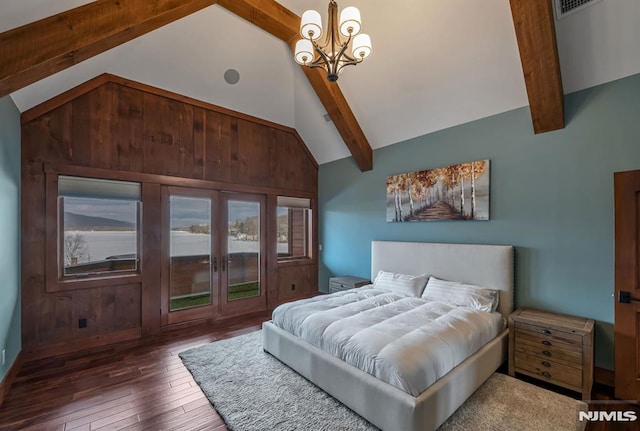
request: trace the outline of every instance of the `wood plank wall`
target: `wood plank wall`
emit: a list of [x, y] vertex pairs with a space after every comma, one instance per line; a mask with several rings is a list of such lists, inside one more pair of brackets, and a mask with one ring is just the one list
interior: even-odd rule
[[[267, 195], [267, 226], [276, 227], [275, 203], [277, 195], [310, 197], [314, 206], [317, 201], [317, 164], [295, 130], [110, 75], [103, 75], [22, 114], [22, 318], [23, 348], [27, 351], [66, 351], [160, 332], [160, 184], [226, 189]], [[114, 281], [111, 285], [59, 291], [47, 291], [46, 263], [57, 257], [46, 251], [47, 219], [46, 171], [55, 172], [61, 168], [89, 169], [99, 179], [106, 173], [126, 174], [128, 181], [137, 179], [143, 183], [143, 272], [138, 282], [124, 284]], [[281, 266], [276, 261], [276, 243], [270, 240], [267, 255], [267, 288], [269, 309], [286, 300], [317, 293], [317, 259]], [[78, 316], [88, 318], [87, 329], [78, 329]], [[317, 239], [316, 227], [313, 236]]]

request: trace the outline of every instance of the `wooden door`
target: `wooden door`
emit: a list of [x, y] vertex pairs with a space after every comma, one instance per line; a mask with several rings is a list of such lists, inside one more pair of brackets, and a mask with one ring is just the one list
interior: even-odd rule
[[615, 344], [615, 398], [629, 400], [640, 400], [640, 354], [639, 350], [640, 342], [640, 171], [615, 173], [614, 179], [615, 201]]

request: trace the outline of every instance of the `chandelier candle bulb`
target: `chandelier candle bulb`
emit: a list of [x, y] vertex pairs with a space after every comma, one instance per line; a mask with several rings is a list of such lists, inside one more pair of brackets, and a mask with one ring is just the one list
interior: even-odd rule
[[347, 7], [341, 12], [340, 17], [340, 31], [343, 36], [347, 37], [356, 35], [360, 32], [361, 28], [361, 19], [359, 10], [355, 7]]
[[354, 57], [363, 59], [369, 56], [371, 52], [371, 42], [370, 37], [366, 34], [362, 33], [357, 35], [353, 40], [353, 53]]
[[298, 64], [305, 65], [313, 61], [314, 57], [314, 49], [313, 45], [311, 41], [306, 39], [301, 39], [296, 43], [295, 50], [295, 60]]
[[[360, 11], [355, 7], [346, 7], [340, 14], [340, 18], [338, 22], [338, 6], [335, 0], [330, 0], [328, 8], [328, 20], [327, 29], [323, 32], [321, 15], [315, 10], [308, 10], [303, 13], [300, 25], [300, 33], [303, 39], [297, 41], [295, 46], [294, 59], [298, 64], [312, 68], [321, 68], [326, 71], [328, 81], [333, 82], [337, 81], [339, 75], [346, 66], [357, 65], [370, 55], [372, 51], [371, 38], [366, 34], [360, 33], [362, 26]], [[320, 39], [322, 34], [326, 35], [321, 42]]]
[[302, 15], [300, 31], [302, 37], [306, 39], [312, 40], [316, 40], [320, 38], [322, 34], [322, 21], [319, 12], [312, 10], [307, 10]]

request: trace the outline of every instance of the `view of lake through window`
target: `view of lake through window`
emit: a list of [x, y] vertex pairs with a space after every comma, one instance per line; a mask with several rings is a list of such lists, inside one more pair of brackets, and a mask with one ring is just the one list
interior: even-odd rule
[[[135, 271], [139, 269], [139, 258], [141, 243], [139, 222], [142, 210], [140, 184], [117, 181], [60, 176], [59, 190], [63, 231], [60, 239], [61, 243], [60, 250], [64, 276], [76, 276], [121, 271]], [[212, 263], [211, 251], [212, 237], [211, 200], [207, 199], [181, 196], [170, 196], [170, 258], [184, 260], [188, 257], [202, 257], [205, 267], [201, 268], [202, 288], [190, 286], [189, 294], [203, 290], [209, 291], [211, 282], [205, 274]], [[226, 231], [227, 256], [241, 256], [248, 253], [258, 255], [260, 251], [260, 243], [257, 230], [259, 219], [256, 203], [230, 200], [228, 223]], [[292, 213], [306, 213], [306, 210], [278, 208], [278, 240], [277, 249], [279, 256], [305, 255], [304, 251], [292, 253]], [[307, 239], [301, 237], [300, 244], [305, 244]]]
[[68, 275], [133, 270], [137, 270], [138, 242], [138, 202], [122, 200], [75, 197], [64, 197], [62, 201], [64, 210], [63, 215], [64, 231], [62, 241], [62, 251], [64, 263], [64, 274]]

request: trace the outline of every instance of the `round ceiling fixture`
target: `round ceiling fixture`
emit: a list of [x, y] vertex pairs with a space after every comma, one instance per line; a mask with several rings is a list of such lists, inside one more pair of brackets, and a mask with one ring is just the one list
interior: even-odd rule
[[232, 85], [236, 84], [239, 80], [240, 79], [240, 75], [238, 71], [234, 69], [227, 69], [224, 74], [224, 78], [227, 83], [231, 85]]

